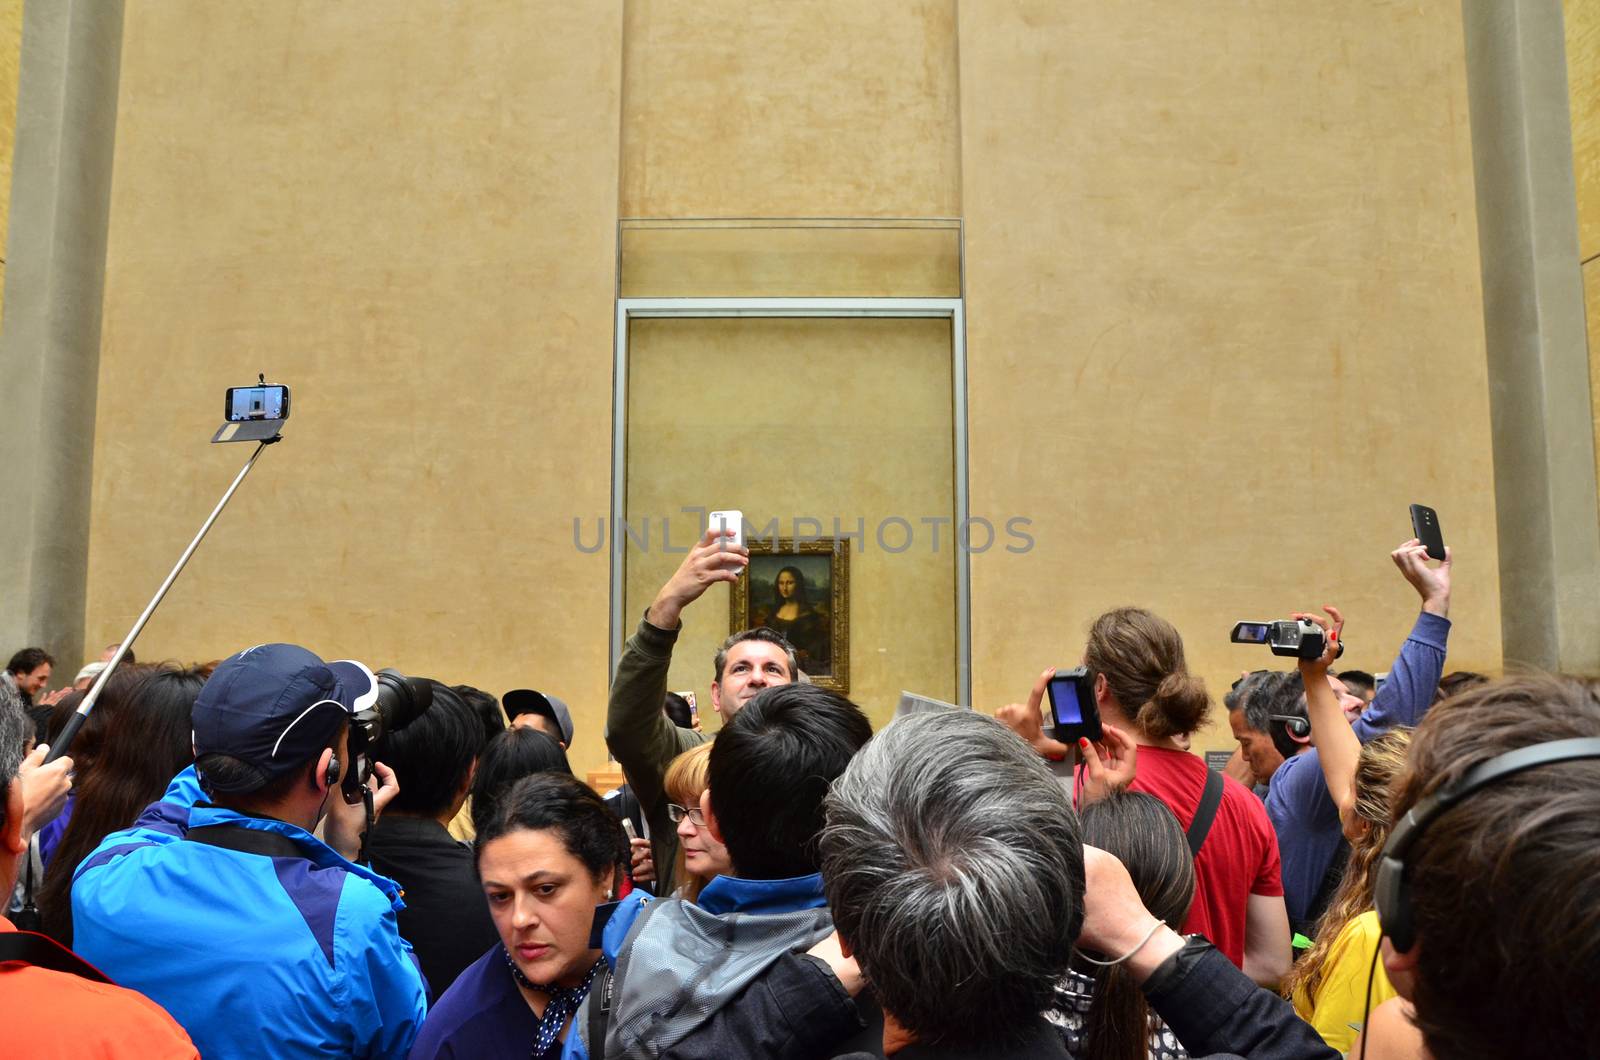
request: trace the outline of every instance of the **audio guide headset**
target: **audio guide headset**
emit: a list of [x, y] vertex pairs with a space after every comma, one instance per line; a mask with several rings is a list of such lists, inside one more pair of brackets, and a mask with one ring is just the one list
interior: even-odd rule
[[1416, 944], [1416, 926], [1413, 920], [1409, 858], [1422, 834], [1441, 815], [1476, 792], [1514, 774], [1562, 762], [1600, 758], [1600, 738], [1589, 737], [1546, 742], [1511, 751], [1482, 762], [1412, 807], [1397, 823], [1380, 857], [1375, 884], [1375, 902], [1383, 934], [1390, 940], [1395, 950], [1404, 954]]
[[1276, 714], [1269, 714], [1269, 719], [1283, 723], [1288, 733], [1294, 738], [1302, 741], [1308, 739], [1311, 734], [1311, 727], [1308, 719], [1300, 716]]

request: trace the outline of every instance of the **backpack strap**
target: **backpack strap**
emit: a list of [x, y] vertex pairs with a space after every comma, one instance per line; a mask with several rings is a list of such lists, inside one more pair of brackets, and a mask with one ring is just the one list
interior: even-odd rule
[[591, 986], [587, 999], [588, 1014], [586, 1028], [587, 1032], [588, 1056], [593, 1060], [605, 1060], [607, 1047], [606, 1039], [613, 1005], [614, 972], [608, 962], [596, 976]]
[[293, 840], [282, 834], [230, 824], [219, 824], [190, 828], [184, 838], [190, 841], [236, 851], [272, 857], [307, 859], [307, 854]]
[[0, 963], [20, 961], [29, 965], [76, 976], [90, 981], [110, 984], [111, 980], [77, 955], [47, 936], [27, 931], [0, 932]]
[[1195, 814], [1185, 834], [1192, 856], [1198, 857], [1204, 842], [1214, 822], [1224, 792], [1224, 781], [1221, 773], [1207, 768], [1205, 785]]

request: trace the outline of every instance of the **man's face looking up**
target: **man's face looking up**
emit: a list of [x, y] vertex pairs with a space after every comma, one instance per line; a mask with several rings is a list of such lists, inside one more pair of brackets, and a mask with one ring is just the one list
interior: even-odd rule
[[730, 718], [752, 698], [765, 688], [791, 683], [793, 679], [786, 653], [776, 644], [767, 641], [750, 640], [739, 642], [729, 649], [721, 680], [711, 685], [713, 705], [725, 719]]

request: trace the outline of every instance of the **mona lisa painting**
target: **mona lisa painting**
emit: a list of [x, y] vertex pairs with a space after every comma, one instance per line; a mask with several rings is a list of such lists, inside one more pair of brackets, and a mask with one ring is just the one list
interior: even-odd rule
[[848, 691], [848, 542], [837, 538], [798, 541], [780, 538], [750, 540], [750, 562], [745, 575], [734, 584], [730, 596], [730, 621], [732, 632], [763, 625], [782, 633], [794, 647], [798, 665], [816, 685], [843, 693]]

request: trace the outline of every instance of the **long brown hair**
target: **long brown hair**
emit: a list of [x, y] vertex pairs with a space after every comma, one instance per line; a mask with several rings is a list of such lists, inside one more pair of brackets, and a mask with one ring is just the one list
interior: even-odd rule
[[1157, 615], [1141, 608], [1123, 607], [1102, 614], [1091, 626], [1084, 662], [1093, 675], [1104, 675], [1109, 690], [1143, 734], [1156, 739], [1193, 734], [1205, 724], [1211, 704], [1202, 680], [1188, 672], [1182, 640], [1175, 627]]
[[1362, 746], [1356, 771], [1354, 812], [1367, 826], [1351, 843], [1351, 850], [1342, 881], [1317, 925], [1314, 945], [1293, 967], [1280, 986], [1284, 996], [1292, 998], [1297, 990], [1303, 990], [1308, 998], [1314, 998], [1322, 982], [1333, 946], [1346, 925], [1373, 907], [1376, 864], [1391, 832], [1394, 785], [1406, 765], [1412, 732], [1408, 727], [1391, 730]]
[[193, 761], [191, 712], [210, 668], [184, 669], [169, 664], [158, 668], [144, 666], [112, 676], [103, 694], [117, 704], [100, 744], [94, 769], [78, 785], [71, 819], [51, 858], [38, 899], [44, 931], [70, 948], [72, 935], [71, 906], [72, 878], [80, 862], [109, 834], [131, 826], [146, 806], [159, 799], [175, 775]]

